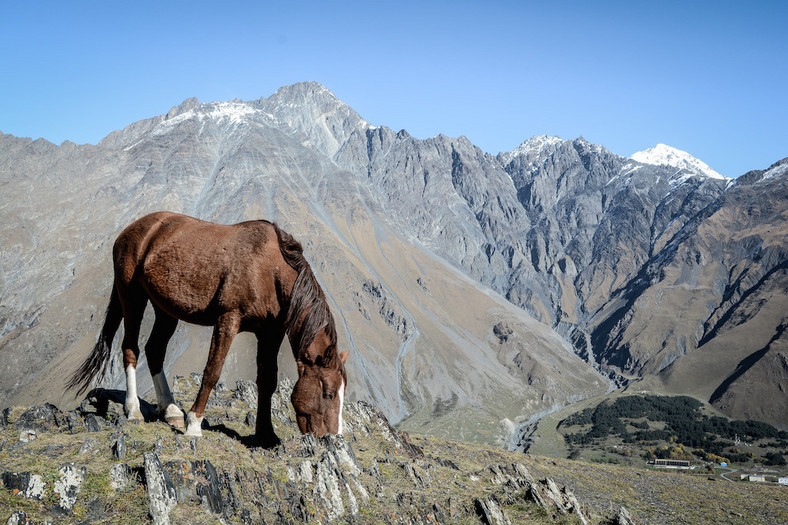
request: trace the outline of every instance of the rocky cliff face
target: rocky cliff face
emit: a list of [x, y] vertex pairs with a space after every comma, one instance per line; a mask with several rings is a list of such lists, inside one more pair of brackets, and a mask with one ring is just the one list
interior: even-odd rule
[[[768, 393], [782, 396], [773, 363], [781, 363], [786, 289], [786, 178], [784, 162], [730, 181], [692, 170], [692, 162], [680, 168], [623, 158], [582, 139], [532, 138], [508, 154], [489, 155], [465, 139], [440, 136], [424, 140], [370, 124], [317, 83], [289, 85], [267, 99], [202, 104], [190, 99], [163, 116], [132, 124], [94, 146], [60, 145], [0, 135], [0, 180], [4, 188], [3, 203], [0, 310], [0, 399], [61, 401], [63, 376], [93, 343], [110, 290], [110, 245], [123, 226], [147, 212], [165, 208], [224, 223], [262, 217], [277, 221], [305, 244], [306, 254], [329, 297], [339, 325], [341, 345], [351, 351], [351, 399], [369, 400], [406, 428], [495, 442], [518, 420], [643, 377], [660, 389], [702, 396], [737, 418], [753, 412], [778, 425], [788, 422], [787, 404], [772, 405], [773, 396], [744, 395], [744, 378], [757, 377]], [[181, 327], [171, 343], [167, 369], [182, 374], [203, 368], [209, 334], [205, 330]], [[234, 345], [225, 379], [248, 378], [254, 345], [243, 338]], [[292, 374], [292, 360], [284, 349], [279, 368]], [[112, 386], [122, 385], [118, 366]]]

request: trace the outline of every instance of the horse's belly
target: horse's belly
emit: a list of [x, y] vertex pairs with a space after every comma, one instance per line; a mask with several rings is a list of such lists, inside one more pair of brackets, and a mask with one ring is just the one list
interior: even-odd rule
[[153, 261], [146, 265], [143, 274], [143, 285], [153, 303], [170, 315], [179, 319], [192, 323], [212, 325], [216, 320], [218, 305], [218, 298], [222, 281], [221, 277], [215, 272], [207, 271], [203, 268], [189, 265], [160, 264], [164, 261]]

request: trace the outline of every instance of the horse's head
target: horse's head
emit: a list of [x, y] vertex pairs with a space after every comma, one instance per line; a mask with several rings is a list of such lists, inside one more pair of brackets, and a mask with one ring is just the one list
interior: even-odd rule
[[337, 353], [335, 346], [331, 345], [322, 352], [316, 355], [309, 352], [297, 360], [298, 373], [299, 377], [292, 392], [291, 399], [295, 411], [298, 426], [303, 434], [312, 433], [319, 437], [328, 434], [342, 434], [342, 407], [347, 380], [345, 365], [348, 352]]

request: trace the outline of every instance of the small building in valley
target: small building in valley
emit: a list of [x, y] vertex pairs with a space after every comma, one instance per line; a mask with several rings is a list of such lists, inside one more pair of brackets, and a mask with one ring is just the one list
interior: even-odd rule
[[661, 468], [675, 468], [690, 469], [690, 462], [687, 460], [660, 459], [659, 459], [653, 460], [653, 466]]
[[746, 475], [746, 479], [751, 482], [765, 482], [766, 480], [765, 475], [749, 474], [750, 475]]

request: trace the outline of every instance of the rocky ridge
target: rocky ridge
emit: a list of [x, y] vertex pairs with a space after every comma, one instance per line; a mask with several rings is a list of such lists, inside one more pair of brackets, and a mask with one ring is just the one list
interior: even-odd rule
[[[483, 523], [548, 522], [562, 515], [571, 522], [590, 523], [602, 519], [549, 478], [536, 480], [522, 463], [490, 462], [482, 456], [490, 451], [478, 450], [482, 457], [465, 456], [460, 444], [442, 443], [446, 449], [435, 448], [427, 438], [412, 439], [407, 433], [395, 430], [378, 410], [364, 402], [352, 403], [345, 411], [345, 436], [299, 436], [288, 400], [292, 384], [282, 381], [274, 395], [272, 414], [283, 444], [272, 450], [246, 448], [244, 438], [255, 424], [248, 419], [256, 412], [256, 389], [241, 380], [235, 389], [219, 388], [208, 406], [204, 438], [186, 438], [163, 423], [129, 424], [124, 420], [121, 391], [95, 390], [76, 409], [64, 412], [52, 405], [4, 409], [0, 423], [0, 498], [10, 523], [88, 521], [92, 523], [116, 522], [267, 523], [331, 523], [335, 522], [428, 523], [479, 522]], [[184, 400], [195, 392], [197, 378], [178, 378], [175, 383], [178, 398]], [[153, 416], [154, 407], [143, 401], [145, 418]], [[453, 448], [458, 454], [446, 455]]]
[[[233, 389], [221, 383], [209, 400], [202, 438], [187, 438], [162, 422], [152, 420], [156, 407], [144, 399], [140, 400], [146, 423], [129, 424], [123, 415], [123, 391], [96, 389], [74, 409], [64, 411], [47, 404], [30, 408], [12, 407], [0, 411], [0, 522], [9, 523], [429, 523], [580, 523], [603, 524], [656, 523], [780, 523], [788, 520], [788, 504], [782, 496], [784, 488], [706, 480], [706, 476], [626, 468], [515, 453], [487, 446], [406, 433], [393, 428], [377, 408], [362, 401], [345, 406], [345, 434], [318, 439], [298, 433], [288, 398], [292, 384], [283, 379], [272, 400], [272, 420], [283, 445], [269, 450], [247, 447], [247, 440], [255, 425], [256, 388], [250, 381], [239, 381]], [[176, 402], [189, 405], [201, 378], [198, 374], [174, 380]]]

